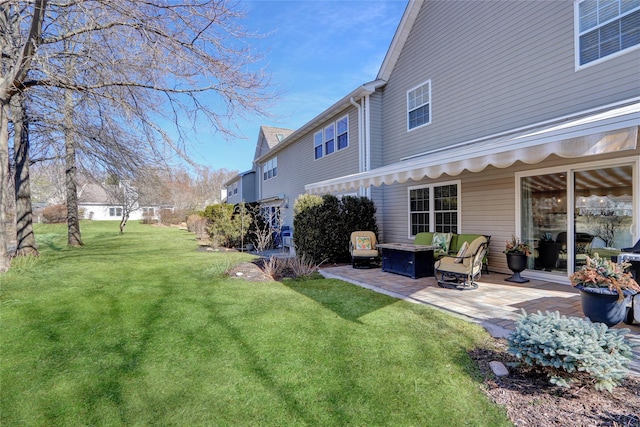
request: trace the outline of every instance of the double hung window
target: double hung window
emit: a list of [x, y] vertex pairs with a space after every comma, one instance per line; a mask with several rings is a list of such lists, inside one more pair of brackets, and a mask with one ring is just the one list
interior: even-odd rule
[[322, 130], [315, 133], [313, 138], [314, 142], [314, 158], [319, 159], [340, 150], [347, 148], [349, 144], [349, 138], [348, 131], [349, 125], [348, 120], [348, 116], [344, 116], [335, 122], [329, 124]]
[[629, 49], [640, 47], [640, 0], [584, 0], [576, 4], [576, 61], [578, 67], [591, 63]]
[[277, 157], [275, 157], [263, 164], [263, 180], [265, 181], [269, 179], [273, 178], [277, 176]]
[[459, 221], [459, 182], [454, 183], [447, 183], [428, 186], [412, 187], [409, 188], [409, 235], [412, 237], [421, 232], [446, 232], [457, 233]]
[[412, 89], [407, 92], [407, 121], [408, 131], [428, 124], [431, 122], [431, 82], [427, 81], [419, 86]]

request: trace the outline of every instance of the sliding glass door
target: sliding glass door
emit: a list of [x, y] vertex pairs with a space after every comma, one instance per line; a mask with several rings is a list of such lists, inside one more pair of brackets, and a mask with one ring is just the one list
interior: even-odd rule
[[634, 194], [638, 193], [638, 179], [632, 163], [589, 168], [557, 170], [520, 176], [520, 237], [535, 248], [528, 261], [528, 269], [565, 277], [586, 263], [586, 258], [595, 254], [608, 258], [619, 253], [623, 249], [633, 246], [638, 236], [637, 224], [640, 207], [634, 205]]
[[523, 177], [521, 181], [521, 189], [522, 207], [521, 212], [522, 238], [535, 248], [528, 262], [528, 269], [542, 270], [559, 274], [566, 275], [567, 271], [567, 247], [566, 249], [568, 227], [567, 216], [567, 174], [562, 172]]
[[633, 222], [633, 170], [632, 165], [597, 169], [593, 169], [575, 172], [574, 177], [574, 212], [575, 230], [574, 249], [575, 257], [574, 267], [578, 268], [585, 263], [586, 257], [597, 253], [602, 257], [608, 257], [619, 254], [622, 248], [626, 248], [633, 245], [631, 230]]

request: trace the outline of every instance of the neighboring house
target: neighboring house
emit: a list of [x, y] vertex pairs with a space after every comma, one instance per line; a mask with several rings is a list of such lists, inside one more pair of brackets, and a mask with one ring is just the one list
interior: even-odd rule
[[248, 203], [255, 202], [262, 199], [260, 189], [260, 185], [264, 171], [264, 179], [271, 179], [277, 176], [278, 171], [277, 164], [277, 158], [273, 157], [263, 164], [255, 162], [266, 153], [279, 144], [295, 131], [283, 128], [265, 126], [261, 126], [259, 133], [254, 156], [254, 164], [252, 169], [237, 175], [225, 183], [226, 193], [226, 203], [235, 204], [243, 202]]
[[78, 189], [78, 207], [83, 219], [100, 220], [121, 220], [125, 206], [125, 200], [128, 200], [127, 206], [130, 208], [129, 220], [139, 220], [146, 219], [159, 220], [161, 209], [171, 209], [166, 206], [156, 205], [148, 202], [141, 205], [133, 187], [128, 187], [128, 196], [125, 197], [125, 186], [121, 185], [105, 185], [93, 183], [88, 183], [81, 185]]
[[[491, 234], [489, 261], [491, 271], [507, 272], [504, 242], [515, 235], [538, 247], [543, 236], [559, 244], [557, 261], [543, 270], [532, 258], [526, 276], [568, 284], [568, 277], [587, 250], [607, 254], [632, 245], [640, 238], [640, 147], [637, 140], [640, 123], [640, 6], [639, 2], [586, 0], [551, 2], [410, 1], [375, 81], [359, 87], [266, 152], [256, 155], [259, 200], [282, 206], [285, 224], [292, 224], [292, 205], [299, 193], [364, 194], [375, 200], [382, 242], [411, 242], [418, 231]], [[270, 164], [277, 164], [277, 173], [269, 177]]]
[[253, 169], [248, 171], [243, 172], [233, 177], [225, 183], [226, 195], [226, 203], [233, 204], [237, 204], [242, 202], [251, 203], [257, 201], [257, 195], [256, 186], [257, 182], [256, 177], [256, 173]]

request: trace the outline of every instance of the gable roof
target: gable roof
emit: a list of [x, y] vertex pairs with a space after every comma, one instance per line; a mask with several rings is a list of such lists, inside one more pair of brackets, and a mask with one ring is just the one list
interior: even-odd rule
[[255, 160], [263, 156], [294, 132], [294, 130], [290, 129], [266, 126], [260, 126], [260, 129], [254, 155], [254, 160]]
[[108, 205], [113, 204], [112, 198], [105, 189], [102, 185], [96, 184], [87, 183], [82, 185], [78, 190], [78, 204], [95, 204]]
[[377, 76], [378, 81], [379, 80], [389, 81], [388, 80], [397, 62], [401, 52], [408, 38], [412, 28], [415, 22], [424, 0], [410, 0], [407, 6], [387, 52]]

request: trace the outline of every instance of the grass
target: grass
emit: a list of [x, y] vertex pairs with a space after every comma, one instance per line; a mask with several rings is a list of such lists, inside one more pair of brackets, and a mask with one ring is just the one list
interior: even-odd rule
[[41, 257], [17, 260], [9, 273], [0, 276], [0, 424], [8, 426], [154, 425], [165, 426], [417, 426], [490, 426], [511, 425], [502, 409], [490, 403], [481, 390], [479, 376], [466, 352], [487, 338], [481, 328], [427, 307], [403, 302], [340, 281], [323, 279], [252, 283], [222, 274], [230, 265], [251, 259], [248, 254], [197, 252], [194, 236], [182, 230], [129, 223], [125, 235], [119, 235], [116, 222], [87, 222], [82, 224], [84, 248], [66, 248], [66, 227], [55, 225], [36, 226]]

